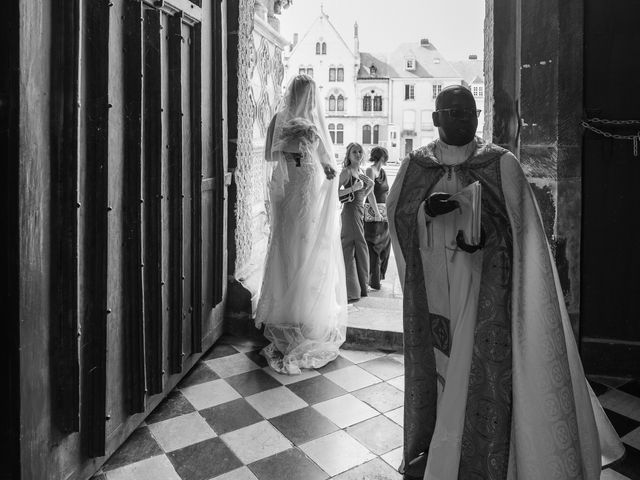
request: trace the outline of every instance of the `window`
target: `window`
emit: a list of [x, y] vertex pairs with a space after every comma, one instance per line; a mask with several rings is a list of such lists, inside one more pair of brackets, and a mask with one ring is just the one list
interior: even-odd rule
[[439, 93], [440, 93], [442, 89], [442, 85], [440, 84], [435, 84], [432, 86], [433, 90], [433, 98], [436, 98]]
[[306, 73], [306, 69], [304, 67], [300, 67], [299, 70], [299, 74], [304, 74]]
[[483, 86], [478, 85], [474, 85], [472, 88], [473, 96], [476, 97], [482, 97], [483, 95]]
[[320, 42], [317, 42], [316, 45], [316, 54], [319, 55], [321, 54], [321, 46]]
[[328, 128], [332, 143], [336, 144], [336, 128], [335, 124], [331, 123], [329, 125], [328, 123]]
[[405, 130], [409, 130], [414, 131], [415, 129], [415, 111], [409, 110], [407, 110], [403, 112], [403, 129]]
[[411, 100], [415, 99], [414, 90], [414, 85], [409, 84], [405, 84], [405, 100]]
[[373, 128], [373, 144], [378, 144], [379, 142], [379, 125], [375, 125]]
[[371, 144], [371, 126], [367, 125], [362, 126], [362, 143], [365, 144]]
[[430, 130], [433, 128], [432, 119], [432, 111], [428, 110], [422, 110], [421, 113], [421, 129], [424, 130]]
[[372, 100], [370, 95], [365, 95], [363, 98], [363, 111], [371, 111], [372, 109], [372, 105], [371, 100]]
[[329, 106], [328, 110], [331, 111], [335, 111], [336, 109], [336, 99], [334, 95], [332, 93], [329, 98]]
[[326, 42], [322, 42], [322, 54], [325, 55], [326, 55], [327, 49]]
[[331, 82], [335, 82], [336, 80], [336, 68], [332, 67], [329, 70], [329, 81]]
[[306, 74], [311, 77], [313, 77], [314, 73], [314, 71], [312, 67], [308, 67], [306, 70]]
[[337, 81], [341, 82], [344, 81], [344, 68], [340, 67], [337, 70]]
[[370, 68], [370, 74], [373, 78], [374, 77], [377, 75], [377, 68], [372, 64]]
[[337, 98], [337, 110], [340, 111], [344, 111], [344, 98], [342, 94], [339, 94]]
[[376, 95], [378, 96], [374, 96], [373, 101], [373, 110], [376, 111], [382, 111], [382, 96]]
[[340, 145], [344, 144], [344, 128], [343, 124], [339, 123], [338, 125], [337, 123], [336, 138], [336, 143]]
[[411, 71], [415, 70], [415, 59], [413, 58], [407, 58], [405, 62], [405, 69]]

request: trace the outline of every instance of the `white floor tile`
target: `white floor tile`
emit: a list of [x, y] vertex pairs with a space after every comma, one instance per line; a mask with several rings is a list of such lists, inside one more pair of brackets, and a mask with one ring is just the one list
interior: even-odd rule
[[346, 349], [340, 349], [340, 355], [350, 361], [356, 364], [384, 356], [386, 355], [382, 352], [376, 351], [350, 350]]
[[305, 452], [308, 456], [326, 472], [332, 476], [336, 475], [370, 460], [376, 457], [370, 451], [342, 430], [341, 430], [301, 445], [300, 449]]
[[366, 387], [353, 393], [355, 397], [363, 401], [377, 410], [383, 413], [398, 408], [404, 404], [404, 393], [387, 382], [383, 382]]
[[403, 455], [403, 447], [399, 447], [379, 457], [389, 464], [393, 469], [397, 470], [401, 464]]
[[337, 476], [333, 477], [333, 480], [361, 480], [365, 479], [370, 480], [402, 480], [402, 475], [383, 461], [377, 458], [366, 463], [345, 472]]
[[311, 370], [303, 369], [301, 373], [297, 375], [289, 375], [278, 373], [268, 366], [263, 368], [264, 371], [284, 385], [287, 385], [320, 375], [317, 371]]
[[170, 461], [164, 454], [159, 456], [153, 457], [106, 472], [106, 476], [107, 480], [156, 480], [160, 479], [167, 480], [181, 480]]
[[640, 450], [640, 427], [639, 427], [624, 435], [626, 436], [622, 437], [623, 442], [628, 444], [637, 449]]
[[379, 378], [363, 369], [360, 366], [354, 365], [324, 374], [324, 376], [346, 390], [350, 392], [372, 385], [381, 381]]
[[388, 355], [388, 357], [393, 359], [404, 365], [404, 355], [401, 353], [392, 353]]
[[378, 415], [379, 414], [376, 410], [350, 394], [348, 394], [313, 405], [313, 408], [329, 419], [340, 428], [344, 428], [355, 424]]
[[346, 429], [347, 433], [353, 437], [366, 447], [373, 453], [377, 455], [382, 455], [403, 445], [403, 429], [387, 417], [380, 415], [352, 426]]
[[404, 387], [404, 375], [397, 377], [387, 381], [389, 384], [404, 392], [405, 388]]
[[385, 417], [386, 416], [395, 422], [402, 427], [403, 426], [404, 416], [404, 408], [403, 406], [398, 408], [391, 411], [385, 413]]
[[362, 368], [376, 376], [384, 380], [389, 380], [399, 376], [404, 375], [404, 365], [388, 357], [384, 357], [372, 360], [371, 360], [358, 365]]
[[599, 397], [598, 398], [601, 404], [604, 407], [631, 418], [640, 422], [640, 398], [634, 396], [622, 391], [614, 390], [610, 390]]
[[276, 429], [268, 421], [262, 421], [244, 428], [227, 433], [220, 437], [244, 464], [249, 464], [256, 461], [279, 453], [292, 447], [292, 444]]
[[243, 353], [239, 353], [237, 354], [231, 355], [213, 359], [205, 362], [209, 367], [221, 377], [224, 378], [261, 368], [256, 363], [251, 360]]
[[216, 434], [207, 422], [196, 411], [188, 414], [182, 415], [174, 418], [149, 425], [149, 430], [160, 446], [166, 452], [170, 452], [199, 442], [216, 436]]
[[246, 397], [246, 401], [261, 414], [264, 418], [272, 418], [305, 407], [309, 405], [285, 386], [280, 387], [268, 390]]
[[236, 399], [241, 398], [241, 395], [234, 389], [223, 379], [218, 379], [213, 381], [191, 386], [181, 389], [181, 392], [194, 407], [198, 410], [218, 405]]

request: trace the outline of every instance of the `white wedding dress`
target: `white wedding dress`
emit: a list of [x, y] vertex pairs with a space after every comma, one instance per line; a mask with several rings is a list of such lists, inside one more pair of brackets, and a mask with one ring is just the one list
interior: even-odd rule
[[[339, 348], [346, 338], [347, 302], [344, 265], [341, 243], [336, 179], [327, 180], [321, 163], [332, 163], [331, 146], [326, 144], [324, 120], [308, 112], [319, 110], [312, 100], [297, 98], [296, 104], [280, 111], [274, 118], [268, 132], [267, 147], [275, 163], [269, 185], [269, 196], [271, 204], [271, 233], [264, 277], [256, 314], [256, 327], [264, 326], [264, 335], [271, 343], [261, 351], [273, 369], [281, 373], [292, 374], [300, 373], [302, 368], [319, 368], [337, 357]], [[297, 163], [293, 154], [282, 151], [278, 141], [281, 123], [292, 117], [308, 117], [318, 127], [320, 140]]]

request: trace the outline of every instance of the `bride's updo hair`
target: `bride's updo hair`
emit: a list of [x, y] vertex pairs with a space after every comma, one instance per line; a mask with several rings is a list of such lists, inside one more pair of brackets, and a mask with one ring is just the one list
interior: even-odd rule
[[362, 145], [356, 142], [352, 142], [348, 144], [346, 149], [345, 158], [343, 162], [343, 167], [345, 168], [349, 167], [351, 162], [350, 159], [350, 154], [353, 149], [358, 148], [363, 152], [364, 152]]
[[306, 100], [307, 94], [311, 101], [310, 108], [315, 107], [315, 90], [316, 84], [312, 77], [306, 74], [298, 74], [291, 80], [288, 93], [289, 97], [288, 101], [290, 105], [298, 104], [301, 100]]

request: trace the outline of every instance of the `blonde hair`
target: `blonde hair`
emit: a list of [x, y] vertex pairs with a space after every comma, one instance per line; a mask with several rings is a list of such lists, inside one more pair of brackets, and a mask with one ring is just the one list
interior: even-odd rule
[[351, 162], [349, 157], [352, 150], [357, 147], [358, 148], [362, 151], [364, 152], [363, 146], [356, 142], [352, 142], [347, 145], [346, 150], [345, 158], [343, 162], [343, 168], [346, 168], [350, 166]]

